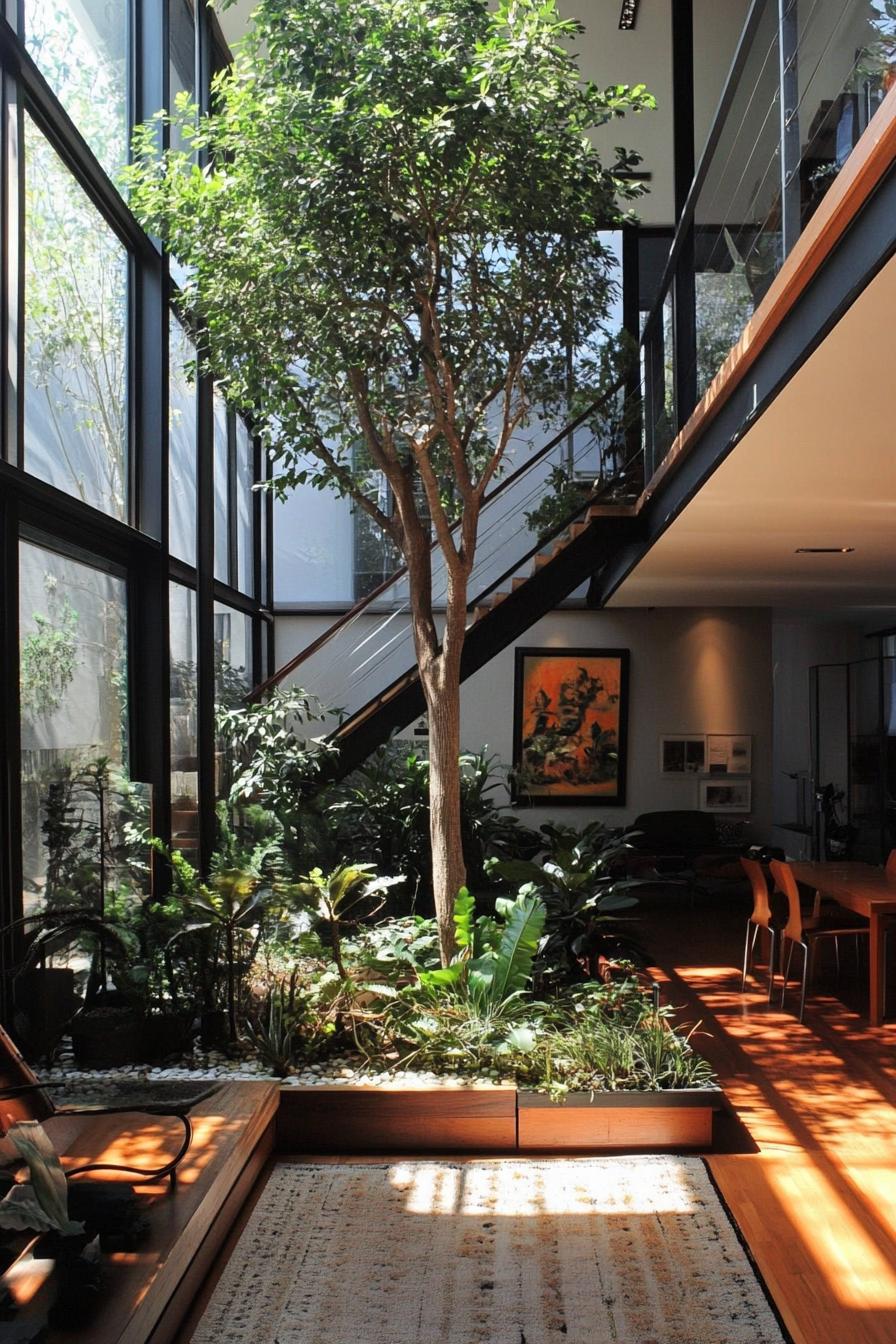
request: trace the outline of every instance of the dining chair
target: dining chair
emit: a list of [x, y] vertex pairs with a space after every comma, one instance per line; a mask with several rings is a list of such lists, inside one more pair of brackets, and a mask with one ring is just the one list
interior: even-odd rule
[[769, 974], [768, 999], [770, 1003], [773, 994], [778, 937], [783, 921], [773, 915], [770, 904], [768, 886], [762, 864], [757, 860], [741, 856], [740, 863], [751, 884], [753, 900], [753, 909], [747, 921], [744, 950], [742, 983], [741, 990], [745, 992], [748, 967], [753, 964], [756, 942], [761, 929], [769, 935]]
[[836, 947], [839, 936], [868, 936], [868, 924], [857, 925], [850, 923], [847, 913], [843, 911], [843, 918], [817, 915], [804, 916], [801, 909], [798, 885], [789, 863], [773, 860], [769, 866], [776, 889], [786, 895], [788, 908], [787, 921], [782, 931], [782, 964], [784, 949], [788, 949], [786, 962], [783, 966], [783, 980], [781, 1002], [783, 1008], [794, 946], [802, 948], [803, 958], [799, 1019], [802, 1023], [808, 982], [812, 975], [817, 945], [823, 938], [834, 938]]

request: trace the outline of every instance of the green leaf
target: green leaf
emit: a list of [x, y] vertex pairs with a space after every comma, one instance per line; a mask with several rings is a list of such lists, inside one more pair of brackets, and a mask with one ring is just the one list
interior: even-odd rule
[[82, 1231], [83, 1225], [70, 1220], [68, 1214], [68, 1190], [66, 1177], [51, 1141], [38, 1121], [19, 1121], [10, 1126], [6, 1136], [29, 1168], [30, 1188], [36, 1202], [51, 1226], [65, 1235]]
[[466, 887], [461, 887], [455, 900], [453, 917], [455, 929], [455, 939], [458, 947], [463, 952], [469, 953], [473, 946], [474, 930], [475, 899]]

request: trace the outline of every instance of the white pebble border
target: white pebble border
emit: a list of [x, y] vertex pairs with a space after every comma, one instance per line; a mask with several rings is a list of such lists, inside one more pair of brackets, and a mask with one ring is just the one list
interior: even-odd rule
[[286, 1078], [278, 1078], [269, 1072], [261, 1062], [251, 1056], [232, 1059], [218, 1051], [196, 1051], [191, 1061], [157, 1067], [142, 1064], [125, 1065], [106, 1070], [81, 1069], [76, 1065], [71, 1049], [66, 1042], [52, 1066], [37, 1070], [40, 1080], [53, 1086], [53, 1096], [64, 1095], [65, 1101], [93, 1102], [103, 1098], [108, 1083], [156, 1082], [180, 1080], [241, 1081], [273, 1081], [285, 1086], [384, 1086], [423, 1087], [515, 1086], [515, 1079], [502, 1077], [495, 1071], [479, 1076], [396, 1069], [376, 1072], [364, 1059], [344, 1055], [297, 1067], [297, 1071]]

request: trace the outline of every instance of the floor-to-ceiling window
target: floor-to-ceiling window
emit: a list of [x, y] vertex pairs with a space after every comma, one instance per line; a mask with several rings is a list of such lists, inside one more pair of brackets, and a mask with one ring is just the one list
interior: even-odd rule
[[234, 703], [269, 671], [270, 639], [269, 495], [256, 489], [264, 464], [252, 427], [233, 414], [201, 368], [178, 286], [185, 272], [146, 236], [129, 211], [119, 172], [127, 160], [131, 124], [184, 97], [206, 104], [210, 77], [228, 57], [210, 9], [186, 0], [23, 0], [15, 24], [0, 18], [3, 121], [0, 198], [8, 202], [2, 261], [2, 327], [6, 356], [0, 472], [0, 657], [14, 674], [3, 679], [0, 743], [11, 767], [0, 773], [0, 927], [47, 904], [96, 899], [98, 850], [111, 873], [127, 820], [148, 825], [202, 865], [213, 850], [215, 797], [227, 781], [214, 707]]

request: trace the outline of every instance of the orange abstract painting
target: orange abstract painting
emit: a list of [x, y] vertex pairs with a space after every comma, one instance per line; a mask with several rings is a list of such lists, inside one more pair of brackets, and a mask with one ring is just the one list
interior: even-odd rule
[[514, 745], [514, 780], [517, 799], [555, 803], [597, 803], [621, 805], [625, 798], [625, 758], [628, 675], [628, 650], [538, 649], [517, 649], [516, 654]]

